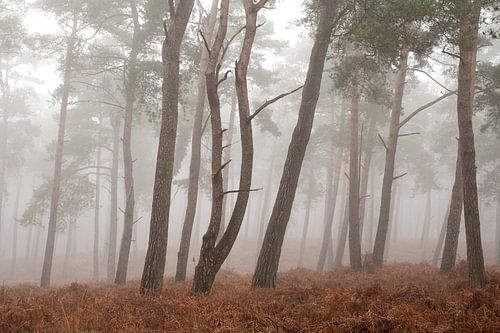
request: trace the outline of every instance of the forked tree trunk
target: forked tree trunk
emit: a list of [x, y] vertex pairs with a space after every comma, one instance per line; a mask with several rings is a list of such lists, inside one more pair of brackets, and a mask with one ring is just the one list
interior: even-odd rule
[[325, 60], [330, 43], [330, 37], [333, 27], [332, 23], [337, 12], [337, 1], [329, 1], [323, 0], [320, 5], [322, 7], [315, 40], [311, 53], [306, 81], [303, 89], [297, 124], [292, 135], [276, 200], [269, 222], [253, 278], [252, 283], [252, 288], [266, 288], [275, 287], [277, 274], [283, 241], [290, 217], [302, 165], [306, 150], [310, 137], [317, 103], [319, 96]]
[[52, 188], [48, 227], [47, 230], [47, 237], [41, 279], [41, 287], [48, 287], [50, 284], [52, 267], [58, 216], [57, 218], [60, 194], [62, 168], [66, 121], [67, 115], [73, 65], [73, 61], [75, 54], [76, 34], [78, 30], [78, 17], [77, 13], [73, 13], [72, 32], [69, 38], [66, 52], [64, 70], [64, 74], [59, 122], [57, 143], [56, 148], [54, 166], [54, 172], [52, 182]]
[[[197, 208], [198, 197], [199, 179], [201, 160], [201, 146], [203, 133], [203, 123], [206, 94], [206, 81], [205, 74], [207, 69], [209, 58], [208, 50], [202, 44], [201, 57], [199, 68], [197, 87], [197, 93], [191, 143], [191, 157], [190, 164], [187, 203], [178, 254], [175, 281], [180, 282], [186, 280], [186, 275], [192, 231]], [[216, 21], [218, 4], [219, 0], [212, 0], [212, 2], [207, 26], [204, 30], [205, 39], [210, 43], [212, 40], [212, 36]]]
[[351, 113], [350, 146], [349, 181], [349, 251], [350, 265], [351, 269], [356, 270], [361, 269], [362, 265], [361, 250], [360, 231], [359, 225], [360, 221], [360, 200], [359, 193], [360, 189], [359, 176], [359, 101], [360, 95], [359, 90], [358, 75], [356, 72], [353, 79], [351, 91]]
[[134, 106], [136, 98], [136, 90], [138, 75], [137, 62], [142, 43], [140, 37], [141, 31], [140, 27], [138, 10], [135, 0], [130, 0], [130, 6], [133, 23], [133, 28], [132, 47], [126, 68], [125, 79], [125, 111], [123, 141], [123, 151], [125, 194], [125, 206], [123, 230], [115, 279], [115, 284], [122, 285], [126, 283], [133, 229], [134, 218], [135, 198], [133, 167], [134, 162], [132, 154], [132, 134], [134, 110]]
[[218, 93], [218, 74], [217, 65], [219, 56], [227, 30], [229, 5], [229, 0], [222, 0], [219, 28], [210, 58], [209, 69], [207, 73], [207, 93], [211, 110], [212, 132], [212, 209], [209, 227], [203, 239], [199, 262], [196, 267], [191, 291], [196, 294], [205, 294], [209, 292], [213, 284], [216, 275], [231, 250], [238, 235], [245, 213], [251, 188], [253, 165], [253, 140], [247, 82], [247, 73], [252, 49], [257, 29], [257, 14], [268, 0], [262, 0], [256, 3], [250, 0], [243, 0], [245, 10], [246, 22], [245, 34], [239, 60], [236, 63], [236, 90], [238, 98], [242, 155], [240, 175], [240, 182], [236, 202], [226, 230], [218, 243], [217, 240], [221, 224], [223, 204], [223, 197], [227, 194], [224, 190], [222, 171], [228, 165], [229, 161], [222, 162], [223, 149], [222, 145], [224, 132], [221, 125], [220, 112], [220, 103]]
[[460, 229], [460, 223], [462, 215], [463, 201], [462, 169], [460, 146], [457, 153], [455, 177], [450, 204], [450, 211], [447, 218], [446, 236], [440, 269], [442, 273], [450, 273], [455, 264], [458, 245], [458, 241]]
[[120, 136], [121, 122], [120, 117], [114, 116], [111, 120], [113, 131], [113, 144], [111, 174], [110, 206], [109, 239], [109, 245], [107, 263], [107, 280], [112, 282], [115, 277], [116, 265], [117, 232], [118, 215], [118, 189], [119, 155]]
[[391, 199], [392, 185], [394, 180], [395, 160], [396, 155], [400, 124], [400, 120], [402, 109], [402, 104], [406, 81], [406, 77], [408, 62], [408, 51], [402, 50], [400, 55], [398, 72], [396, 76], [394, 88], [394, 93], [391, 116], [390, 123], [390, 129], [388, 142], [386, 148], [386, 153], [385, 166], [382, 186], [381, 201], [378, 224], [373, 253], [373, 261], [377, 266], [382, 266], [384, 259], [384, 255], [385, 245], [388, 233], [390, 209], [391, 205]]
[[477, 46], [480, 15], [483, 1], [477, 0], [471, 2], [463, 0], [465, 7], [470, 6], [472, 7], [464, 9], [463, 15], [459, 19], [459, 41], [460, 57], [458, 75], [458, 90], [457, 107], [459, 134], [459, 140], [461, 151], [465, 227], [467, 246], [467, 256], [470, 284], [474, 287], [483, 286], [486, 281], [481, 236], [476, 173], [476, 159], [474, 133], [472, 121], [474, 105], [476, 64], [477, 64]]
[[[327, 184], [328, 185], [325, 203], [326, 205], [325, 210], [324, 229], [322, 243], [318, 261], [316, 269], [319, 271], [324, 271], [328, 249], [332, 249], [332, 227], [336, 206], [342, 166], [342, 161], [344, 150], [345, 149], [341, 148], [338, 151], [335, 159], [331, 159], [331, 164], [328, 169]], [[335, 154], [332, 151], [332, 158]]]
[[149, 238], [148, 246], [140, 288], [141, 295], [149, 292], [160, 293], [163, 284], [168, 236], [168, 230], [175, 149], [177, 133], [179, 92], [180, 50], [185, 31], [194, 5], [194, 0], [179, 1], [174, 11], [164, 42], [162, 51], [163, 69], [163, 81], [162, 116], [154, 186]]
[[305, 206], [306, 209], [304, 219], [303, 228], [300, 246], [298, 263], [298, 267], [302, 267], [305, 248], [308, 233], [310, 218], [310, 214], [312, 203], [312, 195], [314, 188], [314, 175], [312, 167], [309, 171], [309, 185], [307, 193], [307, 198]]

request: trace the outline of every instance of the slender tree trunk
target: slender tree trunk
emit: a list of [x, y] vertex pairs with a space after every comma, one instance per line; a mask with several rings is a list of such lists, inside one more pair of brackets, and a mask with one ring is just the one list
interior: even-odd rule
[[32, 244], [33, 225], [30, 225], [26, 228], [28, 228], [28, 234], [25, 251], [25, 262], [28, 266], [28, 264], [30, 257], [31, 250]]
[[431, 207], [431, 191], [430, 189], [427, 193], [426, 197], [427, 201], [426, 206], [425, 215], [422, 232], [420, 245], [422, 252], [422, 259], [424, 260], [426, 259], [428, 244], [429, 232], [431, 220]]
[[[203, 131], [203, 119], [206, 95], [206, 81], [205, 74], [208, 66], [209, 56], [207, 48], [203, 45], [201, 48], [201, 59], [199, 67], [197, 90], [197, 95], [192, 136], [191, 159], [190, 163], [188, 191], [186, 211], [182, 231], [178, 255], [175, 279], [176, 283], [186, 280], [186, 275], [192, 231], [197, 207], [200, 169], [201, 161], [201, 147]], [[205, 39], [210, 43], [212, 40], [212, 35], [215, 27], [218, 4], [219, 0], [212, 0], [212, 3], [207, 26], [204, 30]]]
[[71, 86], [71, 80], [76, 40], [76, 35], [78, 28], [78, 16], [73, 12], [72, 33], [68, 39], [65, 61], [60, 114], [59, 123], [57, 143], [56, 148], [54, 166], [54, 172], [52, 182], [52, 188], [49, 219], [47, 231], [47, 237], [41, 279], [41, 287], [48, 287], [50, 284], [52, 267], [56, 233], [58, 218], [57, 219], [60, 194], [62, 166], [63, 162], [64, 139], [65, 135], [66, 120], [68, 108], [69, 97]]
[[445, 241], [440, 269], [442, 273], [449, 273], [455, 265], [460, 227], [463, 204], [462, 166], [460, 150], [460, 146], [457, 153], [455, 177], [450, 204], [450, 211], [447, 218], [447, 224]]
[[348, 193], [346, 193], [346, 198], [345, 203], [344, 214], [342, 219], [339, 225], [339, 231], [338, 242], [333, 263], [333, 268], [337, 268], [341, 266], [346, 244], [348, 230], [349, 222], [349, 201], [347, 198]]
[[316, 107], [319, 96], [325, 60], [330, 43], [330, 37], [333, 27], [332, 23], [337, 12], [337, 1], [329, 1], [323, 0], [321, 4], [322, 8], [318, 25], [318, 29], [311, 53], [307, 77], [303, 90], [298, 120], [290, 143], [276, 200], [268, 225], [266, 233], [253, 278], [252, 283], [252, 288], [266, 288], [275, 287], [278, 268], [281, 254], [281, 250], [295, 195], [302, 164], [312, 129]]
[[451, 201], [447, 209], [442, 225], [434, 253], [433, 255], [432, 264], [433, 266], [437, 266], [438, 262], [440, 258], [440, 254], [442, 253], [443, 246], [446, 233], [447, 220], [450, 213], [450, 209]]
[[[230, 161], [232, 154], [232, 148], [236, 110], [237, 100], [237, 94], [235, 93], [232, 97], [229, 126], [228, 133], [227, 146], [223, 149], [224, 153], [223, 157], [224, 161]], [[221, 224], [218, 236], [217, 241], [218, 242], [222, 236], [226, 228], [226, 218], [228, 198], [224, 195], [223, 202], [223, 206], [222, 213]], [[224, 186], [224, 191], [227, 191], [231, 180], [230, 173], [230, 164], [224, 168], [223, 173], [223, 179], [225, 179]], [[230, 208], [232, 209], [233, 205], [233, 201], [231, 201]]]
[[358, 74], [355, 74], [352, 84], [351, 93], [351, 118], [350, 141], [349, 185], [349, 254], [351, 270], [360, 270], [362, 266], [361, 251], [360, 228], [359, 224], [360, 222], [360, 199], [359, 194], [360, 190], [359, 169], [359, 101], [360, 95], [359, 91]]
[[132, 154], [132, 134], [134, 110], [134, 106], [136, 98], [136, 90], [138, 75], [138, 71], [137, 66], [139, 53], [141, 49], [142, 43], [140, 35], [141, 31], [137, 6], [135, 0], [130, 0], [130, 6], [134, 31], [132, 39], [132, 46], [130, 55], [125, 70], [125, 110], [123, 140], [123, 152], [124, 172], [125, 194], [126, 198], [125, 206], [123, 232], [121, 241], [115, 280], [115, 284], [122, 285], [126, 283], [133, 230], [135, 202], [135, 196], [133, 170], [133, 166], [134, 162]]
[[113, 144], [111, 174], [111, 185], [110, 212], [109, 245], [107, 261], [107, 280], [112, 282], [115, 277], [116, 265], [117, 232], [118, 216], [118, 183], [119, 161], [119, 153], [120, 137], [121, 121], [119, 116], [115, 116], [111, 119], [113, 130]]
[[[6, 181], [5, 177], [7, 165], [7, 148], [8, 126], [8, 110], [3, 108], [2, 121], [2, 130], [0, 133], [0, 138], [1, 142], [0, 151], [1, 156], [0, 165], [0, 236], [3, 235], [2, 227], [4, 220], [4, 212], [6, 188]], [[10, 70], [6, 69], [5, 74], [5, 80], [1, 82], [2, 84], [2, 94], [4, 98], [10, 98], [9, 71]], [[1, 236], [0, 238], [0, 247], [1, 245]]]
[[[342, 160], [344, 151], [341, 147], [336, 155], [335, 160], [331, 159], [330, 167], [328, 168], [327, 185], [327, 191], [325, 203], [326, 204], [325, 211], [324, 228], [323, 237], [317, 268], [318, 271], [324, 271], [328, 249], [332, 249], [332, 226], [336, 207], [342, 164]], [[332, 157], [335, 155], [333, 152]]]
[[371, 198], [370, 199], [369, 213], [368, 220], [369, 224], [368, 227], [367, 225], [369, 234], [368, 235], [368, 243], [367, 245], [368, 249], [372, 249], [374, 244], [373, 243], [374, 223], [375, 201], [375, 196], [374, 198], [375, 190], [375, 177], [373, 168], [371, 172], [370, 189], [370, 194]]
[[64, 256], [63, 267], [62, 275], [65, 280], [68, 278], [69, 265], [69, 261], [71, 256], [72, 243], [74, 238], [74, 229], [72, 225], [68, 226], [68, 232], [66, 240], [66, 247]]
[[257, 242], [257, 246], [256, 259], [258, 255], [258, 251], [262, 245], [265, 227], [265, 222], [267, 221], [269, 212], [269, 207], [271, 199], [272, 187], [272, 183], [274, 176], [274, 172], [275, 160], [277, 151], [276, 150], [277, 144], [275, 144], [271, 158], [271, 163], [270, 167], [268, 171], [268, 177], [266, 183], [265, 193], [263, 199], [261, 207], [260, 221]]
[[100, 143], [100, 132], [98, 138], [98, 143], [96, 161], [96, 180], [95, 197], [94, 220], [94, 233], [93, 256], [93, 279], [95, 280], [99, 279], [99, 244], [100, 210], [100, 177], [101, 167], [100, 169], [101, 161], [101, 149], [99, 145]]
[[16, 192], [16, 196], [14, 204], [13, 221], [13, 236], [12, 251], [11, 268], [11, 272], [14, 276], [17, 262], [17, 251], [18, 243], [17, 245], [18, 237], [18, 226], [19, 222], [18, 221], [20, 196], [22, 185], [22, 175], [18, 175], [18, 180]]
[[216, 275], [232, 248], [239, 232], [245, 213], [251, 188], [253, 165], [253, 140], [247, 82], [247, 73], [252, 49], [257, 29], [257, 14], [268, 0], [261, 0], [255, 4], [250, 0], [243, 0], [245, 10], [246, 22], [245, 34], [239, 60], [236, 65], [236, 90], [238, 98], [242, 154], [239, 189], [235, 205], [226, 230], [216, 246], [217, 237], [220, 229], [222, 214], [224, 191], [222, 172], [228, 161], [222, 164], [222, 138], [223, 132], [220, 121], [220, 103], [217, 90], [218, 80], [216, 66], [223, 41], [226, 35], [229, 4], [228, 0], [222, 0], [219, 28], [210, 59], [209, 71], [207, 75], [207, 92], [212, 113], [212, 213], [208, 230], [204, 237], [199, 260], [195, 270], [193, 285], [191, 291], [197, 294], [204, 294], [209, 292], [213, 284]]
[[500, 189], [498, 189], [496, 195], [496, 235], [495, 239], [496, 247], [496, 264], [500, 266]]
[[312, 198], [314, 187], [315, 182], [314, 181], [314, 177], [313, 168], [310, 168], [309, 173], [309, 187], [307, 193], [307, 198], [305, 208], [306, 208], [304, 220], [303, 227], [301, 242], [300, 246], [298, 263], [298, 267], [302, 267], [305, 248], [308, 233], [310, 218], [310, 212], [312, 204]]
[[467, 248], [467, 256], [470, 284], [474, 287], [485, 285], [485, 276], [484, 261], [481, 237], [476, 174], [476, 158], [473, 126], [472, 121], [474, 102], [477, 47], [480, 13], [483, 1], [477, 0], [470, 3], [464, 0], [466, 4], [471, 6], [470, 10], [465, 9], [462, 17], [459, 18], [459, 29], [460, 39], [459, 43], [460, 57], [458, 75], [458, 91], [457, 108], [459, 132], [459, 141], [461, 149], [462, 172], [464, 203], [464, 211]]
[[[371, 168], [371, 164], [373, 153], [374, 143], [376, 139], [375, 135], [376, 129], [376, 117], [375, 113], [371, 110], [369, 117], [370, 121], [368, 131], [366, 138], [366, 144], [365, 149], [364, 160], [362, 164], [362, 172], [360, 182], [360, 240], [362, 243], [365, 218], [366, 208], [366, 203], [368, 196], [368, 182]], [[373, 192], [371, 192], [371, 196], [373, 196]], [[373, 201], [373, 198], [370, 199]]]
[[401, 197], [400, 190], [399, 186], [394, 186], [394, 193], [395, 205], [392, 205], [390, 209], [391, 209], [390, 213], [388, 231], [387, 233], [388, 237], [385, 244], [384, 254], [385, 260], [389, 257], [389, 253], [391, 244], [392, 237], [391, 237], [394, 226], [397, 225], [398, 218], [400, 206], [400, 201]]
[[175, 151], [178, 117], [180, 54], [180, 50], [184, 35], [194, 4], [194, 0], [179, 1], [165, 37], [162, 51], [163, 67], [163, 86], [162, 117], [154, 185], [149, 239], [140, 289], [141, 295], [147, 292], [160, 293], [163, 283], [168, 237], [168, 229], [171, 198], [171, 191]]
[[386, 147], [386, 152], [385, 167], [382, 188], [380, 209], [378, 225], [373, 252], [373, 261], [377, 266], [382, 266], [384, 259], [384, 252], [387, 235], [390, 214], [392, 185], [394, 180], [395, 161], [399, 132], [400, 120], [402, 109], [402, 104], [406, 80], [406, 76], [408, 63], [408, 51], [403, 50], [400, 56], [398, 72], [396, 78], [394, 92], [394, 96], [391, 115], [389, 139]]

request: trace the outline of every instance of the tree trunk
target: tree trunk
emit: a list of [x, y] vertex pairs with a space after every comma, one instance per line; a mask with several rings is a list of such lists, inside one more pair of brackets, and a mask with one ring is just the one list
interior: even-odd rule
[[402, 109], [402, 103], [406, 81], [406, 77], [408, 62], [408, 51], [402, 50], [400, 56], [398, 72], [396, 78], [394, 92], [394, 96], [391, 115], [389, 139], [386, 147], [386, 155], [381, 197], [381, 201], [378, 224], [373, 253], [373, 261], [377, 266], [382, 266], [384, 258], [384, 253], [389, 223], [389, 216], [390, 214], [392, 185], [394, 180], [395, 161], [399, 132], [400, 120]]
[[[230, 116], [228, 132], [227, 145], [224, 149], [224, 153], [223, 157], [224, 161], [230, 161], [232, 154], [232, 147], [234, 131], [234, 127], [236, 111], [237, 96], [235, 92], [232, 97]], [[228, 197], [224, 196], [223, 201], [223, 207], [222, 212], [221, 223], [217, 241], [218, 242], [222, 236], [226, 228], [226, 217], [228, 201]], [[224, 191], [227, 191], [231, 179], [229, 171], [231, 166], [229, 165], [224, 168], [223, 173], [223, 179], [225, 179], [224, 186]], [[231, 201], [230, 208], [232, 209], [233, 205], [233, 201]], [[234, 181], [231, 181], [231, 185], [233, 185]]]
[[[324, 228], [323, 237], [317, 268], [318, 271], [324, 271], [328, 249], [332, 249], [332, 227], [336, 206], [342, 165], [342, 161], [344, 150], [340, 148], [334, 161], [331, 157], [330, 167], [328, 168], [327, 185], [327, 191], [325, 203], [326, 205], [325, 209]], [[332, 151], [332, 158], [335, 154]]]
[[17, 251], [18, 243], [17, 245], [18, 237], [18, 227], [19, 221], [18, 223], [19, 208], [20, 196], [22, 184], [22, 175], [18, 175], [18, 181], [15, 200], [14, 204], [13, 221], [13, 236], [12, 251], [11, 268], [11, 272], [14, 276], [17, 262]]
[[460, 146], [457, 153], [455, 177], [450, 204], [450, 211], [447, 218], [447, 224], [445, 241], [440, 269], [442, 273], [449, 273], [455, 265], [460, 227], [463, 204], [462, 166], [460, 150]]
[[163, 82], [162, 117], [153, 194], [149, 239], [140, 289], [141, 294], [148, 292], [159, 293], [162, 289], [168, 238], [168, 229], [171, 198], [171, 191], [175, 151], [178, 117], [179, 85], [180, 57], [180, 50], [184, 35], [194, 4], [194, 0], [179, 1], [164, 40], [162, 52], [163, 66]]
[[125, 81], [125, 110], [123, 140], [124, 181], [125, 185], [125, 206], [123, 232], [121, 241], [115, 280], [115, 284], [123, 286], [126, 282], [133, 229], [134, 219], [135, 197], [133, 171], [133, 166], [134, 162], [132, 154], [132, 134], [134, 110], [134, 106], [136, 98], [136, 90], [138, 75], [137, 65], [139, 53], [141, 49], [141, 43], [140, 36], [141, 32], [139, 20], [139, 16], [135, 0], [131, 0], [130, 5], [133, 22], [133, 27], [134, 31], [132, 39], [132, 47], [128, 62], [126, 66]]
[[96, 180], [95, 197], [94, 220], [94, 233], [93, 256], [93, 279], [95, 280], [99, 279], [99, 241], [100, 207], [100, 174], [101, 170], [100, 166], [101, 162], [100, 136], [99, 132], [98, 138], [98, 142], [96, 162]]
[[[366, 203], [368, 196], [368, 183], [371, 167], [371, 162], [373, 154], [374, 143], [376, 139], [375, 135], [376, 129], [376, 117], [375, 113], [371, 110], [369, 117], [370, 121], [368, 131], [366, 138], [366, 144], [365, 149], [364, 160], [362, 164], [362, 173], [360, 181], [360, 239], [362, 243], [366, 209]], [[373, 197], [369, 199], [373, 202]], [[374, 192], [370, 193], [372, 197]], [[368, 247], [371, 248], [371, 245]]]
[[118, 201], [118, 190], [119, 152], [121, 121], [119, 116], [115, 116], [111, 119], [113, 130], [113, 145], [111, 173], [111, 186], [110, 213], [109, 244], [107, 266], [107, 277], [108, 281], [113, 281], [116, 272], [116, 253], [117, 243]]
[[431, 202], [431, 190], [428, 190], [426, 198], [427, 198], [425, 214], [422, 232], [421, 238], [420, 247], [422, 251], [422, 260], [426, 261], [425, 260], [427, 255], [428, 242], [430, 225], [431, 221], [431, 215], [432, 211]]
[[355, 74], [353, 79], [351, 91], [351, 118], [350, 141], [349, 185], [349, 254], [351, 270], [360, 270], [362, 266], [361, 251], [360, 230], [359, 226], [360, 220], [360, 204], [359, 189], [360, 185], [359, 180], [359, 100], [360, 96], [359, 91], [358, 74]]
[[384, 255], [385, 258], [388, 258], [389, 254], [392, 237], [391, 237], [394, 226], [397, 225], [398, 218], [400, 206], [400, 201], [401, 197], [400, 190], [399, 186], [394, 186], [394, 193], [395, 205], [392, 205], [390, 209], [390, 213], [388, 231], [387, 233], [388, 237], [385, 244]]
[[337, 268], [341, 266], [346, 244], [348, 230], [349, 222], [349, 200], [347, 200], [348, 193], [346, 193], [346, 196], [343, 219], [340, 221], [339, 228], [339, 233], [337, 247], [333, 263], [333, 268]]
[[275, 160], [277, 151], [276, 150], [277, 144], [275, 143], [273, 148], [273, 152], [271, 158], [271, 162], [266, 183], [265, 193], [263, 199], [261, 207], [260, 221], [257, 242], [256, 259], [258, 256], [258, 251], [262, 245], [265, 227], [265, 222], [267, 221], [269, 212], [269, 207], [271, 199], [272, 187], [272, 183], [274, 176], [274, 172]]
[[63, 269], [62, 274], [64, 279], [66, 280], [68, 276], [69, 266], [69, 261], [71, 256], [71, 252], [72, 244], [74, 237], [74, 229], [72, 225], [68, 226], [68, 231], [66, 241], [66, 246], [63, 263]]
[[[185, 281], [193, 226], [196, 213], [198, 197], [199, 179], [201, 160], [201, 146], [203, 133], [203, 119], [206, 95], [206, 81], [205, 74], [208, 66], [209, 56], [207, 48], [203, 44], [201, 51], [201, 58], [199, 68], [197, 88], [197, 95], [192, 135], [191, 155], [186, 212], [182, 230], [181, 239], [179, 248], [175, 278], [176, 282]], [[219, 0], [212, 0], [212, 3], [207, 26], [204, 30], [205, 39], [210, 43], [212, 40], [212, 35], [215, 27], [218, 4]]]
[[500, 189], [498, 189], [496, 195], [496, 235], [495, 239], [496, 247], [496, 264], [500, 266]]
[[[298, 267], [302, 267], [305, 248], [308, 233], [310, 218], [310, 212], [312, 204], [312, 196], [314, 188], [314, 177], [313, 168], [310, 168], [309, 173], [309, 187], [307, 193], [307, 199], [305, 208], [306, 208], [303, 227], [301, 242], [300, 246], [298, 263]], [[264, 201], [266, 204], [266, 199]], [[261, 244], [257, 245], [260, 246]]]
[[56, 232], [58, 219], [57, 218], [60, 194], [62, 166], [63, 160], [64, 140], [70, 90], [71, 88], [71, 80], [76, 40], [76, 35], [78, 28], [78, 15], [73, 12], [72, 32], [68, 40], [65, 60], [61, 104], [58, 133], [54, 165], [54, 172], [52, 182], [52, 189], [47, 237], [41, 279], [41, 287], [48, 287], [50, 284]]
[[252, 283], [253, 288], [264, 288], [275, 287], [282, 245], [289, 220], [304, 156], [310, 137], [317, 103], [319, 96], [325, 60], [330, 43], [330, 37], [333, 27], [332, 23], [337, 12], [337, 1], [325, 1], [321, 1], [322, 8], [318, 25], [318, 29], [311, 53], [306, 81], [303, 89], [297, 124], [292, 135], [276, 200], [268, 225], [262, 248], [260, 252]]
[[207, 75], [207, 92], [211, 109], [212, 131], [212, 208], [210, 223], [207, 232], [204, 236], [199, 261], [195, 269], [193, 285], [191, 291], [196, 294], [205, 294], [209, 292], [213, 284], [216, 275], [224, 261], [227, 257], [236, 239], [244, 217], [251, 189], [253, 165], [253, 140], [247, 82], [247, 73], [252, 49], [257, 29], [257, 14], [268, 0], [262, 0], [256, 3], [250, 0], [244, 0], [243, 4], [245, 8], [246, 24], [245, 34], [240, 56], [236, 64], [236, 90], [238, 98], [242, 155], [240, 175], [240, 182], [236, 202], [226, 230], [218, 243], [216, 241], [219, 233], [222, 215], [224, 191], [222, 172], [229, 162], [222, 163], [222, 155], [223, 151], [222, 142], [223, 132], [220, 121], [220, 103], [218, 95], [218, 74], [216, 68], [223, 41], [226, 35], [229, 4], [228, 0], [222, 0], [219, 28], [210, 59], [209, 71]]
[[448, 206], [442, 225], [434, 253], [433, 255], [432, 264], [433, 266], [437, 266], [438, 262], [440, 258], [441, 250], [442, 252], [445, 237], [446, 233], [446, 229], [448, 216], [450, 212], [450, 208], [451, 202]]
[[459, 141], [461, 150], [465, 226], [467, 245], [467, 257], [470, 283], [472, 287], [484, 286], [485, 280], [484, 259], [481, 238], [476, 173], [476, 158], [473, 126], [472, 121], [475, 90], [475, 79], [479, 23], [482, 1], [477, 0], [472, 2], [470, 10], [465, 10], [463, 16], [459, 18], [459, 31], [460, 39], [459, 43], [460, 57], [458, 75], [458, 91], [457, 108], [459, 132]]

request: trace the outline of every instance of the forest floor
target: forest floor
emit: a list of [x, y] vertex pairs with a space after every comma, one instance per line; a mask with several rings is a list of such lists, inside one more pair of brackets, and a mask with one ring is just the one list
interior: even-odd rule
[[66, 286], [43, 289], [30, 285], [3, 287], [0, 291], [0, 332], [389, 332], [500, 332], [500, 273], [496, 267], [488, 268], [488, 284], [482, 289], [469, 289], [466, 277], [466, 266], [461, 262], [450, 276], [444, 276], [428, 265], [396, 264], [372, 272], [352, 272], [345, 267], [325, 274], [303, 269], [297, 269], [279, 274], [278, 287], [273, 290], [249, 290], [251, 275], [239, 275], [226, 271], [221, 271], [210, 296], [193, 296], [189, 294], [189, 284], [175, 284], [168, 279], [160, 297], [147, 296], [143, 297], [138, 294], [138, 281], [132, 282], [122, 288], [104, 284], [71, 284]]

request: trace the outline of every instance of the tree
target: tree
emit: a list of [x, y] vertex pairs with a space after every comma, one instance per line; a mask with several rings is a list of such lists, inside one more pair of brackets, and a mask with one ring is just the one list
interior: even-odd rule
[[179, 82], [180, 60], [180, 50], [183, 38], [194, 4], [194, 0], [180, 1], [175, 7], [173, 2], [169, 2], [170, 22], [169, 28], [165, 28], [165, 38], [162, 51], [163, 67], [163, 85], [162, 116], [153, 195], [149, 239], [144, 268], [140, 288], [141, 295], [149, 292], [158, 293], [162, 289], [168, 237], [168, 226], [171, 196], [171, 191], [174, 163], [177, 124], [178, 120]]
[[283, 240], [290, 216], [302, 164], [312, 128], [315, 110], [319, 95], [325, 60], [330, 42], [330, 37], [338, 5], [337, 1], [320, 1], [321, 11], [315, 40], [310, 59], [308, 72], [302, 95], [301, 105], [299, 109], [299, 117], [289, 147], [277, 196], [269, 222], [252, 281], [252, 288], [264, 288], [275, 287], [277, 273]]

